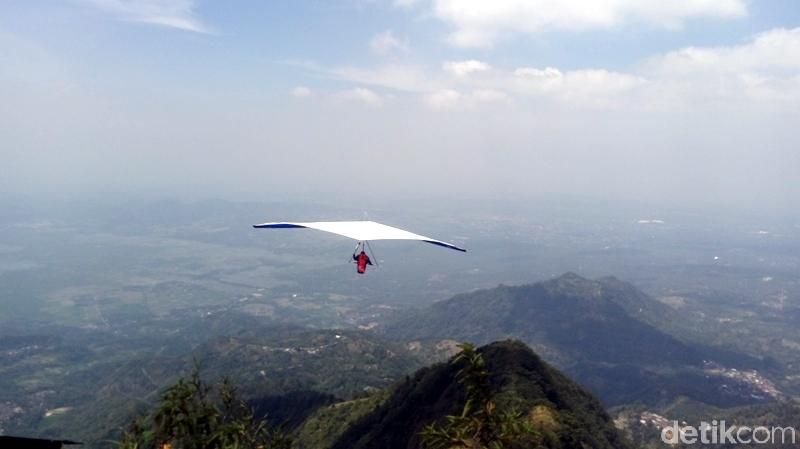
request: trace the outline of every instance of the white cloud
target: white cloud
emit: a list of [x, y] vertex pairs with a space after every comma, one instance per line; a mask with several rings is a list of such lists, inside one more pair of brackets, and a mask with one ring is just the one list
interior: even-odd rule
[[530, 34], [554, 30], [584, 30], [609, 28], [630, 23], [641, 23], [660, 27], [673, 28], [679, 27], [687, 20], [697, 18], [729, 19], [747, 15], [747, 6], [745, 0], [548, 0], [433, 0], [433, 13], [437, 18], [450, 24], [454, 29], [448, 40], [453, 44], [462, 47], [490, 47], [502, 36], [516, 34]]
[[303, 86], [297, 86], [290, 90], [290, 95], [297, 98], [306, 98], [311, 96], [312, 95], [312, 91], [307, 87]]
[[447, 61], [443, 63], [443, 69], [447, 72], [459, 77], [463, 77], [473, 73], [487, 71], [491, 68], [487, 63], [475, 60], [467, 60], [463, 61]]
[[401, 65], [391, 64], [375, 68], [341, 67], [322, 71], [336, 78], [359, 84], [378, 86], [406, 92], [427, 92], [440, 87], [438, 82], [433, 79], [424, 68], [412, 65]]
[[473, 92], [471, 98], [479, 102], [499, 102], [508, 101], [510, 98], [508, 94], [504, 92], [496, 90], [488, 89], [480, 89]]
[[578, 109], [623, 109], [633, 110], [698, 108], [703, 105], [750, 104], [757, 102], [777, 102], [797, 108], [800, 97], [800, 28], [794, 29], [775, 29], [757, 35], [740, 45], [723, 47], [690, 47], [648, 58], [624, 71], [615, 71], [599, 68], [564, 70], [553, 67], [526, 67], [514, 68], [492, 67], [488, 62], [472, 60], [442, 62], [442, 71], [431, 67], [393, 64], [369, 68], [348, 67], [333, 69], [317, 68], [330, 76], [356, 84], [386, 88], [399, 92], [421, 94], [427, 106], [438, 109], [468, 106], [477, 107], [490, 101], [529, 98], [548, 99]]
[[543, 93], [554, 92], [562, 88], [564, 83], [564, 75], [560, 70], [550, 67], [543, 69], [525, 67], [514, 70], [515, 82], [517, 89], [523, 92], [528, 92]]
[[424, 101], [427, 106], [433, 109], [450, 109], [457, 106], [462, 96], [459, 92], [451, 89], [444, 89], [428, 94], [424, 97]]
[[197, 17], [195, 11], [196, 6], [194, 0], [85, 0], [83, 1], [105, 11], [113, 14], [125, 21], [145, 23], [165, 27], [200, 33], [209, 33], [213, 31]]
[[[603, 108], [614, 107], [646, 83], [645, 79], [637, 75], [597, 69], [588, 69], [563, 72], [555, 68], [549, 67], [543, 69], [526, 67], [514, 70], [494, 69], [484, 62], [472, 60], [442, 63], [444, 70], [449, 76], [414, 66], [385, 66], [374, 69], [349, 68], [331, 70], [329, 74], [350, 82], [393, 89], [402, 92], [422, 94], [426, 105], [434, 109], [445, 109], [461, 106], [477, 107], [479, 104], [510, 100], [512, 96], [545, 97], [576, 106], [585, 106], [593, 108]], [[486, 76], [477, 77], [468, 76], [475, 73], [486, 73]], [[459, 91], [454, 89], [454, 82], [458, 83]]]
[[635, 93], [639, 87], [643, 86], [648, 82], [643, 78], [629, 74], [609, 71], [602, 69], [573, 70], [564, 74], [564, 88], [559, 94], [561, 99], [573, 103], [581, 103], [585, 105], [599, 107], [615, 107], [621, 99], [625, 99], [625, 95]]
[[342, 99], [360, 102], [371, 107], [382, 107], [384, 100], [380, 95], [369, 89], [358, 87], [356, 88], [340, 92], [337, 96]]
[[501, 91], [489, 89], [479, 89], [467, 94], [462, 93], [452, 89], [442, 89], [423, 96], [423, 101], [427, 107], [437, 110], [466, 109], [477, 109], [481, 104], [506, 102], [510, 100], [510, 96], [506, 93]]
[[743, 71], [782, 70], [800, 70], [800, 28], [794, 29], [775, 29], [756, 35], [751, 42], [742, 45], [729, 47], [689, 47], [649, 59], [645, 64], [645, 69], [667, 75], [687, 75], [695, 73], [713, 72], [720, 73], [739, 73]]
[[374, 36], [370, 42], [370, 48], [377, 54], [382, 55], [386, 55], [394, 51], [404, 52], [408, 52], [409, 48], [407, 43], [396, 38], [391, 30], [386, 30]]
[[525, 95], [548, 96], [563, 102], [586, 107], [612, 107], [618, 105], [624, 100], [626, 95], [634, 92], [646, 83], [645, 79], [634, 75], [598, 69], [590, 69], [576, 70], [563, 72], [555, 68], [549, 67], [543, 69], [533, 68], [519, 68], [513, 71], [513, 81], [509, 82], [516, 92]]
[[689, 47], [647, 59], [641, 66], [641, 71], [658, 83], [662, 98], [667, 95], [673, 98], [672, 103], [690, 104], [705, 100], [739, 100], [746, 99], [760, 101], [797, 101], [800, 97], [800, 28], [790, 29], [775, 29], [756, 35], [751, 41], [738, 46], [718, 47]]

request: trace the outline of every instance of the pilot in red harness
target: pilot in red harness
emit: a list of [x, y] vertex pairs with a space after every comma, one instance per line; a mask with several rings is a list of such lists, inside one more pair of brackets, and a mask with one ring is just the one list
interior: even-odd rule
[[[357, 272], [360, 274], [364, 274], [366, 271], [367, 265], [373, 265], [369, 257], [363, 249], [358, 255], [354, 252], [353, 256], [353, 260], [357, 263]], [[356, 251], [359, 250], [357, 246]]]

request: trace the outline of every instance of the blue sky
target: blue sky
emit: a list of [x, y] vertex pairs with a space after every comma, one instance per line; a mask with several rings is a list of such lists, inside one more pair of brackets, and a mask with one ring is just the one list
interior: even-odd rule
[[[433, 65], [452, 59], [480, 59], [508, 66], [551, 66], [563, 69], [600, 68], [622, 71], [646, 57], [690, 46], [730, 46], [744, 43], [755, 34], [775, 28], [794, 28], [800, 24], [800, 6], [793, 0], [765, 0], [746, 2], [747, 15], [740, 17], [684, 17], [678, 30], [648, 22], [620, 23], [611, 27], [592, 27], [580, 30], [558, 29], [532, 33], [515, 33], [490, 47], [464, 47], [448, 44], [447, 38], [453, 27], [435, 16], [426, 0], [402, 8], [390, 0], [361, 0], [285, 2], [240, 1], [234, 2], [106, 1], [67, 1], [4, 2], [0, 30], [29, 40], [62, 57], [62, 62], [83, 77], [106, 70], [109, 76], [117, 75], [116, 71], [138, 66], [132, 77], [145, 70], [169, 83], [171, 77], [181, 83], [188, 80], [238, 82], [248, 80], [242, 72], [269, 73], [268, 88], [282, 88], [312, 74], [281, 62], [306, 61], [328, 66], [376, 64], [386, 59], [372, 52], [368, 43], [377, 35], [388, 30], [408, 48], [391, 56], [389, 61]], [[106, 4], [129, 4], [134, 11], [137, 3], [186, 3], [193, 22], [206, 30], [195, 32], [150, 22], [140, 22], [133, 14], [118, 12]], [[252, 82], [264, 87], [264, 78], [254, 75]]]
[[357, 0], [296, 2], [157, 0], [73, 0], [69, 1], [7, 1], [0, 4], [0, 93], [7, 99], [1, 111], [0, 152], [13, 174], [0, 181], [0, 191], [79, 192], [108, 188], [131, 192], [204, 192], [221, 195], [259, 195], [257, 185], [280, 185], [295, 178], [310, 192], [355, 189], [338, 183], [337, 171], [376, 170], [386, 195], [418, 190], [481, 194], [596, 193], [645, 199], [682, 199], [790, 203], [799, 195], [796, 124], [800, 96], [800, 4], [790, 0], [560, 0]]

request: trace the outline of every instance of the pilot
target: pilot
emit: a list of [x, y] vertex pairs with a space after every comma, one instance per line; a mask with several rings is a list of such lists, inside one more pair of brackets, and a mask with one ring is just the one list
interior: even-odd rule
[[369, 257], [363, 249], [359, 254], [353, 254], [353, 259], [357, 265], [357, 272], [360, 274], [364, 274], [366, 271], [367, 265], [373, 265]]

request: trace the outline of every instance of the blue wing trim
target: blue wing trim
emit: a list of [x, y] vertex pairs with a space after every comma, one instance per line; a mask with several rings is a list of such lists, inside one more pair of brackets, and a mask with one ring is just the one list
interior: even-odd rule
[[269, 224], [263, 224], [253, 225], [254, 228], [279, 229], [282, 228], [305, 228], [307, 227], [295, 224], [285, 223], [271, 223]]
[[424, 241], [424, 242], [443, 247], [463, 252], [467, 252], [467, 250], [456, 246], [451, 244], [444, 243], [444, 242], [428, 240], [421, 240]]
[[[309, 228], [306, 226], [294, 223], [280, 222], [274, 223], [266, 223], [253, 225], [254, 228], [269, 229], [277, 229], [300, 228]], [[421, 241], [438, 246], [455, 250], [462, 252], [467, 252], [467, 250], [446, 242], [439, 241], [435, 240], [419, 239]], [[341, 235], [345, 235], [338, 232], [324, 229], [321, 230]], [[415, 237], [423, 237], [418, 235]]]

